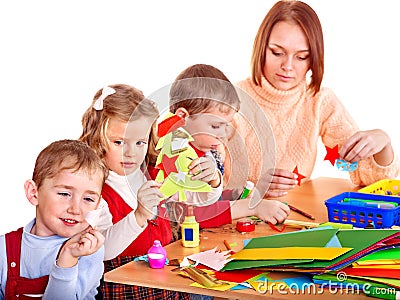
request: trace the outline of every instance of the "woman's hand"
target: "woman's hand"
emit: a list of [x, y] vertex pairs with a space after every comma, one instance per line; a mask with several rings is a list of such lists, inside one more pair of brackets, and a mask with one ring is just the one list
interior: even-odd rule
[[270, 185], [267, 192], [266, 191], [265, 197], [281, 197], [286, 195], [288, 191], [294, 188], [298, 183], [297, 178], [298, 178], [297, 174], [291, 172], [286, 170], [280, 169], [270, 169], [268, 173], [268, 177], [270, 177]]
[[360, 131], [356, 133], [347, 140], [343, 145], [340, 152], [340, 157], [349, 162], [357, 162], [364, 159], [374, 156], [375, 161], [380, 165], [385, 166], [389, 165], [394, 159], [394, 155], [389, 136], [383, 131], [379, 129], [373, 129], [375, 130], [364, 131]]

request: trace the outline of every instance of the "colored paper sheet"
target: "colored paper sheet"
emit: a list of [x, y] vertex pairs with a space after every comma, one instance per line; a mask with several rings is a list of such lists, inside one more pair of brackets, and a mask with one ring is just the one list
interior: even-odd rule
[[335, 236], [339, 229], [333, 228], [315, 228], [318, 230], [303, 230], [286, 233], [277, 234], [269, 236], [254, 238], [249, 241], [245, 247], [247, 249], [260, 248], [264, 248], [268, 247], [270, 248], [293, 247], [293, 246], [300, 247], [325, 247], [328, 242]]
[[286, 289], [288, 286], [284, 281], [280, 280], [278, 281], [267, 280], [263, 281], [252, 281], [248, 282], [252, 287], [252, 288], [258, 292], [269, 291], [279, 289], [279, 290]]
[[201, 288], [214, 290], [221, 291], [226, 291], [237, 285], [237, 283], [225, 282], [224, 283], [226, 284], [216, 286], [214, 287], [206, 287], [196, 282], [192, 283], [191, 282], [190, 286], [197, 287]]
[[388, 288], [389, 286], [385, 284], [376, 282], [372, 282], [368, 280], [349, 276], [345, 279], [341, 281], [338, 281], [337, 276], [332, 274], [322, 274], [320, 275], [314, 275], [313, 278], [313, 282], [319, 284], [323, 284], [321, 283], [329, 284], [326, 286], [333, 286], [334, 284], [341, 285], [345, 285], [349, 283], [353, 283], [358, 284], [362, 289], [362, 285], [368, 283], [372, 286], [377, 287]]
[[362, 263], [367, 261], [382, 260], [396, 260], [396, 259], [400, 260], [400, 248], [390, 248], [392, 249], [387, 249], [379, 251], [376, 252], [365, 256], [361, 258], [357, 261], [358, 264], [362, 264]]
[[227, 271], [223, 272], [215, 271], [212, 275], [219, 280], [226, 281], [234, 282], [238, 283], [242, 283], [251, 279], [265, 272], [260, 270], [247, 269], [245, 270]]
[[400, 265], [398, 264], [386, 264], [368, 265], [354, 265], [353, 263], [352, 267], [356, 269], [362, 269], [366, 268], [375, 269], [389, 269], [400, 270]]
[[255, 290], [259, 292], [266, 291], [268, 291], [280, 288], [281, 289], [283, 289], [287, 288], [287, 284], [281, 279], [276, 280], [271, 278], [267, 276], [269, 272], [266, 272], [254, 277], [247, 281], [252, 287]]
[[340, 272], [343, 272], [347, 274], [345, 275], [358, 276], [369, 276], [372, 274], [376, 277], [399, 279], [400, 281], [400, 273], [399, 269], [389, 269], [381, 268], [383, 269], [365, 268], [358, 268], [346, 267], [348, 268], [341, 269]]
[[300, 288], [300, 291], [305, 292], [309, 288], [311, 283], [313, 282], [311, 276], [300, 276], [296, 277], [288, 278], [283, 278], [283, 281], [290, 287]]
[[392, 244], [399, 244], [400, 240], [398, 237], [400, 233], [398, 230], [368, 229], [369, 230], [361, 229], [353, 229], [349, 230], [341, 230], [337, 232], [337, 236], [340, 242], [343, 247], [354, 248], [352, 250], [339, 257], [327, 262], [325, 261], [316, 261], [294, 266], [301, 268], [315, 268], [322, 269], [320, 268], [334, 269], [346, 267], [356, 260], [368, 254], [385, 247], [385, 245]]
[[[359, 276], [347, 276], [345, 280], [341, 281], [341, 283], [359, 283], [363, 284], [365, 283], [369, 283], [374, 286], [381, 287], [386, 287], [390, 286], [398, 288], [400, 288], [400, 280], [398, 279], [384, 278], [375, 277]], [[338, 282], [336, 275], [328, 274], [323, 274], [321, 275], [316, 275], [312, 278], [315, 279], [320, 279], [333, 282]]]
[[400, 279], [386, 278], [375, 277], [361, 276], [351, 276], [355, 278], [368, 280], [377, 282], [391, 286], [396, 287], [398, 290], [400, 287]]
[[[190, 181], [190, 184], [186, 185], [187, 186], [177, 183], [176, 180], [176, 176], [175, 174], [171, 174], [170, 176], [166, 178], [163, 184], [160, 188], [161, 193], [167, 198], [176, 193], [176, 192], [188, 190], [196, 192], [211, 192], [212, 190], [211, 186], [199, 180], [195, 180], [187, 179], [185, 183]], [[180, 199], [181, 201], [185, 201], [187, 199]], [[173, 179], [170, 178], [173, 177]]]
[[229, 256], [229, 251], [216, 252], [217, 248], [215, 246], [215, 248], [197, 253], [192, 254], [188, 256], [187, 257], [187, 258], [196, 262], [204, 265], [214, 270], [220, 271], [225, 265], [227, 263], [232, 260]]
[[313, 259], [300, 260], [300, 259], [296, 260], [296, 259], [289, 260], [284, 260], [247, 260], [243, 261], [239, 260], [235, 260], [231, 261], [225, 265], [222, 271], [237, 270], [247, 269], [252, 268], [268, 267], [285, 266], [289, 266], [292, 264], [296, 264], [309, 263], [313, 261]]
[[[318, 228], [296, 231], [255, 238], [244, 241], [245, 249], [260, 248], [264, 248], [266, 247], [275, 248], [296, 246], [307, 247], [323, 247], [333, 239], [336, 238], [335, 236], [339, 229], [335, 228], [321, 227]], [[262, 267], [289, 266], [294, 264], [298, 265], [306, 263], [311, 263], [314, 259], [302, 259], [268, 260], [262, 259], [264, 260], [240, 261], [232, 261], [224, 266], [223, 271]]]
[[278, 259], [276, 260], [291, 259], [306, 259], [327, 260], [331, 260], [353, 249], [351, 248], [336, 248], [314, 247], [282, 247], [278, 250], [275, 248], [264, 248], [244, 249], [230, 256], [236, 260], [262, 260], [264, 259], [269, 260]]
[[252, 289], [252, 287], [249, 283], [245, 282], [238, 284], [237, 285], [232, 287], [231, 290], [239, 290], [248, 289]]

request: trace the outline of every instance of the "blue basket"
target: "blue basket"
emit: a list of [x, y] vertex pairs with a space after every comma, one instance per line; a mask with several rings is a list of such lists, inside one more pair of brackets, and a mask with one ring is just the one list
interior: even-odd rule
[[[400, 197], [385, 196], [381, 195], [352, 192], [346, 192], [335, 196], [325, 201], [328, 212], [329, 221], [333, 222], [351, 224], [356, 227], [364, 228], [373, 222], [374, 228], [389, 228], [394, 225], [400, 225]], [[343, 204], [344, 198], [350, 198], [362, 200], [382, 201], [389, 202], [395, 202], [399, 204], [397, 207], [390, 209], [375, 208], [375, 207], [358, 206], [349, 204]]]

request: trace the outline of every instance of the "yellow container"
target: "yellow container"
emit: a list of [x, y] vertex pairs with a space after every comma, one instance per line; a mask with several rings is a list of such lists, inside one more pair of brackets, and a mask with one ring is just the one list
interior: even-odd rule
[[185, 247], [195, 247], [199, 246], [199, 223], [196, 221], [195, 216], [191, 215], [192, 216], [186, 216], [184, 221], [181, 225], [182, 241], [182, 245]]
[[358, 190], [358, 192], [382, 195], [393, 196], [400, 196], [400, 180], [388, 179], [384, 179], [376, 182], [372, 184]]

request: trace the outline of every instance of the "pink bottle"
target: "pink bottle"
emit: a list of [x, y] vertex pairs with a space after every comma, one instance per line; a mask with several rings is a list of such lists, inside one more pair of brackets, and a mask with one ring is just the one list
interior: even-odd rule
[[149, 264], [151, 268], [162, 268], [165, 266], [166, 258], [167, 260], [167, 255], [166, 251], [161, 244], [160, 240], [155, 240], [153, 244], [149, 249], [147, 253], [148, 257]]

